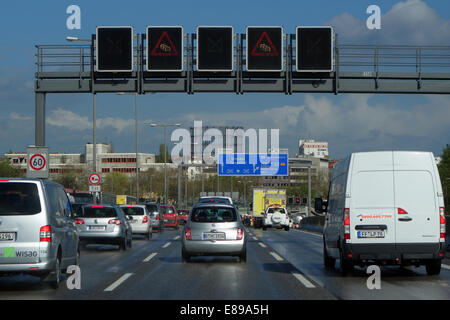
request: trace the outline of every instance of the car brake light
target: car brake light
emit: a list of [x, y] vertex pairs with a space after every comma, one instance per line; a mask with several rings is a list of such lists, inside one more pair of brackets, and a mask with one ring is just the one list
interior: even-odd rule
[[142, 223], [147, 223], [148, 221], [148, 217], [146, 216], [145, 215], [142, 221]]
[[84, 225], [85, 223], [83, 219], [76, 219], [76, 225]]
[[237, 233], [236, 240], [242, 240], [243, 236], [243, 231], [239, 226], [237, 229]]
[[191, 230], [190, 228], [186, 228], [185, 231], [185, 239], [187, 240], [191, 240]]
[[344, 211], [344, 238], [345, 240], [349, 240], [350, 238], [350, 210], [349, 208], [345, 208]]
[[398, 214], [407, 214], [409, 213], [405, 210], [401, 208], [398, 208], [397, 212], [398, 210]]
[[112, 219], [108, 221], [108, 225], [109, 224], [121, 225], [123, 223], [119, 220], [121, 219]]
[[97, 208], [95, 209], [102, 208], [103, 208], [103, 206], [92, 206], [92, 208]]
[[160, 216], [158, 215], [157, 214], [156, 220], [159, 221], [160, 220]]
[[446, 231], [446, 222], [444, 214], [444, 207], [440, 207], [439, 209], [440, 217], [440, 239], [445, 239]]
[[51, 242], [52, 240], [51, 230], [51, 226], [49, 225], [48, 225], [40, 228], [40, 242]]

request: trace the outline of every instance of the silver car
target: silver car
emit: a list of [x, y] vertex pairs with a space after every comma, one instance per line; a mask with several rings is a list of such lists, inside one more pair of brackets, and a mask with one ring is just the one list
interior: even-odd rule
[[183, 230], [182, 245], [182, 260], [189, 263], [191, 256], [216, 256], [220, 255], [235, 256], [239, 257], [241, 262], [246, 262], [246, 246], [247, 238], [245, 229], [241, 221], [239, 214], [233, 205], [221, 204], [198, 203], [191, 211], [187, 222]]
[[134, 205], [122, 205], [120, 206], [126, 215], [132, 217], [129, 222], [130, 222], [133, 234], [137, 234], [144, 235], [148, 241], [149, 240], [152, 239], [152, 218], [150, 214], [147, 210], [146, 205], [141, 205], [138, 204]]
[[55, 289], [59, 286], [61, 274], [65, 272], [70, 265], [78, 265], [80, 253], [79, 246], [79, 235], [74, 222], [70, 217], [71, 207], [69, 200], [62, 186], [51, 181], [36, 179], [8, 179], [0, 178], [0, 274], [6, 275], [20, 273], [26, 273], [40, 276], [42, 280], [48, 281]]
[[128, 220], [123, 211], [119, 206], [106, 204], [104, 205], [86, 205], [82, 207], [82, 214], [75, 219], [76, 224], [79, 232], [80, 241], [85, 245], [89, 243], [102, 244], [109, 244], [118, 245], [122, 250], [126, 250], [132, 247], [132, 230]]
[[160, 209], [160, 205], [157, 203], [152, 202], [154, 203], [145, 203], [147, 210], [151, 215], [152, 227], [153, 231], [159, 230], [157, 231], [161, 232], [163, 228], [163, 218]]

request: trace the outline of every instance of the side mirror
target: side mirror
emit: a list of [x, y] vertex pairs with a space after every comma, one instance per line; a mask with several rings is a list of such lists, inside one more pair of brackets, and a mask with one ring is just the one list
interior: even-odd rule
[[314, 209], [316, 213], [322, 213], [323, 211], [323, 202], [322, 198], [315, 198], [314, 205]]

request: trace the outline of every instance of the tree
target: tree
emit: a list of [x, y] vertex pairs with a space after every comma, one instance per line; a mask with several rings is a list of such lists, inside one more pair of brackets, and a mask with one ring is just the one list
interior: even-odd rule
[[3, 177], [21, 177], [23, 176], [22, 172], [18, 169], [13, 167], [7, 159], [3, 158], [4, 159], [0, 159], [0, 176]]
[[447, 215], [448, 214], [450, 206], [450, 189], [449, 191], [450, 183], [450, 146], [447, 144], [445, 148], [444, 147], [443, 152], [441, 156], [441, 160], [438, 166], [438, 168], [442, 185], [444, 195], [444, 199], [445, 207], [447, 211]]
[[58, 183], [62, 185], [66, 188], [70, 188], [76, 190], [87, 190], [88, 186], [87, 177], [81, 173], [80, 174], [80, 170], [77, 170], [73, 168], [68, 168], [64, 170], [65, 171], [52, 179], [53, 180]]
[[[171, 160], [167, 146], [166, 149], [164, 144], [160, 144], [159, 149], [159, 153], [156, 157], [156, 163], [164, 163], [164, 151], [166, 151], [166, 159], [167, 159], [166, 163], [171, 163]], [[165, 149], [167, 150], [164, 150]]]
[[130, 181], [126, 174], [119, 172], [112, 172], [108, 174], [107, 174], [102, 185], [105, 192], [109, 192], [110, 193], [119, 195], [124, 194], [128, 195], [129, 193], [130, 185]]

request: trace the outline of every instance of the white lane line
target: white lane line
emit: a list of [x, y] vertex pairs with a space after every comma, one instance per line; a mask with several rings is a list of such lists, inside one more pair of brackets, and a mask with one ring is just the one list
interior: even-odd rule
[[177, 240], [181, 238], [181, 236], [179, 235], [177, 236], [172, 240]]
[[292, 272], [292, 275], [306, 287], [309, 288], [315, 288], [315, 286], [308, 280], [302, 275], [298, 273], [294, 272]]
[[126, 273], [120, 278], [104, 290], [105, 291], [112, 291], [125, 281], [132, 275], [134, 275], [131, 273]]
[[148, 257], [143, 260], [143, 262], [147, 262], [150, 261], [153, 257], [157, 255], [157, 253], [153, 253], [148, 256]]
[[441, 267], [445, 269], [450, 270], [450, 266], [449, 265], [441, 264]]
[[278, 261], [283, 261], [283, 258], [278, 255], [278, 254], [274, 252], [270, 252], [271, 255]]
[[301, 232], [308, 234], [313, 235], [317, 237], [323, 237], [323, 235], [310, 232], [301, 230], [298, 231]]
[[260, 242], [258, 244], [263, 248], [267, 248], [267, 247], [264, 243]]
[[257, 237], [253, 237], [254, 240], [258, 240], [258, 238]]
[[168, 242], [161, 247], [163, 248], [167, 248], [171, 243], [172, 242]]

